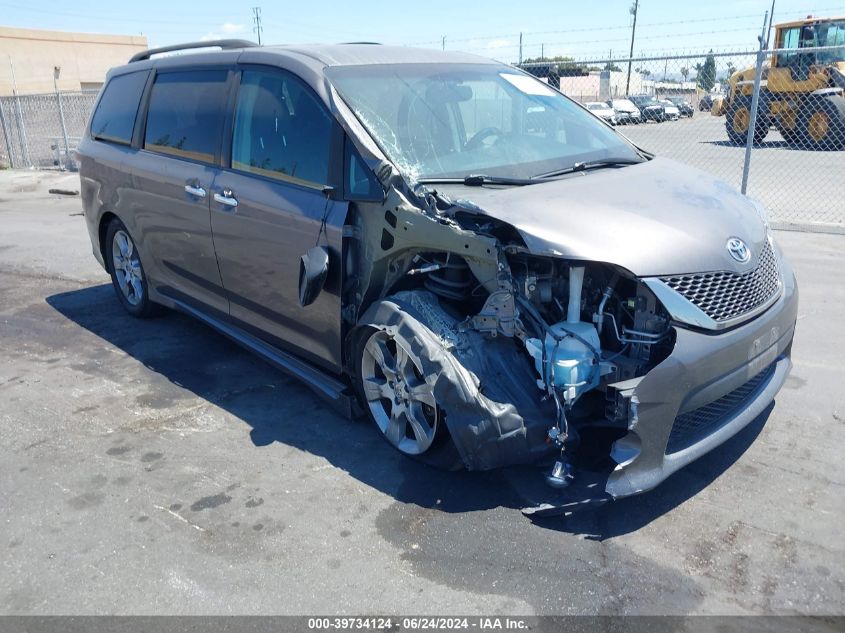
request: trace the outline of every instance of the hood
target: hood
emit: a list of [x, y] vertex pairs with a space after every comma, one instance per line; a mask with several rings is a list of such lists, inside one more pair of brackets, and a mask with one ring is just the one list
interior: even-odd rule
[[[540, 184], [508, 188], [449, 186], [438, 186], [439, 190], [461, 205], [508, 223], [519, 231], [529, 249], [535, 253], [616, 264], [641, 277], [725, 270], [742, 273], [753, 269], [767, 238], [766, 228], [750, 200], [726, 183], [704, 172], [661, 157], [640, 164], [617, 168], [599, 169]], [[730, 237], [739, 237], [751, 248], [750, 262], [742, 264], [732, 258], [726, 245]]]

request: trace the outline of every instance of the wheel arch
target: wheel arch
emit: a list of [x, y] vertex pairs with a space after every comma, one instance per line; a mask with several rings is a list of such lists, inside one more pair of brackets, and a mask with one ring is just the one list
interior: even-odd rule
[[461, 329], [457, 321], [442, 309], [435, 295], [424, 289], [396, 293], [373, 302], [363, 314], [356, 330], [359, 338], [369, 326], [397, 334], [406, 340], [412, 340], [427, 353], [419, 358], [423, 363], [423, 374], [429, 377], [437, 403], [445, 411], [445, 425], [464, 466], [471, 470], [485, 470], [505, 465], [532, 462], [549, 451], [545, 434], [553, 414], [550, 403], [538, 403], [531, 388], [535, 382], [534, 371], [506, 337], [486, 338], [477, 332]]
[[342, 311], [344, 330], [342, 349], [342, 366], [345, 374], [354, 375], [354, 351], [367, 313], [378, 301], [396, 293], [402, 286], [409, 270], [415, 266], [414, 258], [421, 253], [453, 254], [466, 260], [471, 272], [481, 286], [490, 293], [498, 288], [499, 247], [497, 238], [463, 228], [457, 221], [436, 215], [417, 206], [395, 188], [390, 188], [384, 203], [358, 203], [351, 207], [344, 226]]
[[98, 248], [108, 271], [110, 266], [109, 262], [110, 260], [107, 253], [106, 246], [108, 228], [111, 222], [115, 219], [119, 219], [117, 215], [110, 211], [105, 211], [101, 216], [99, 220], [97, 233], [98, 237]]

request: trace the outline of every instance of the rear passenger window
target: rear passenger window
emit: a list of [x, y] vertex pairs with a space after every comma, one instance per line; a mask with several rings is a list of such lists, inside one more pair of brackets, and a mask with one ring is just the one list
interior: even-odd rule
[[156, 78], [152, 89], [148, 111], [144, 143], [144, 148], [153, 151], [205, 162], [212, 162], [219, 144], [220, 132], [224, 120], [226, 85], [228, 72], [224, 70], [198, 70], [159, 74]]
[[269, 177], [303, 182], [307, 184], [325, 184], [328, 180], [332, 119], [318, 100], [300, 81], [283, 72], [248, 71], [243, 72], [237, 103], [232, 150], [232, 168]]
[[104, 140], [126, 144], [130, 144], [136, 117], [142, 93], [148, 77], [148, 71], [131, 73], [114, 77], [109, 81], [101, 97], [91, 123], [91, 134], [94, 138]]

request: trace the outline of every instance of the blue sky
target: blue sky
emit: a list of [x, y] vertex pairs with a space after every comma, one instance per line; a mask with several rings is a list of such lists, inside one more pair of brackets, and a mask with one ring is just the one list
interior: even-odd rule
[[[181, 1], [148, 0], [130, 3], [98, 0], [66, 2], [0, 0], [0, 26], [146, 35], [152, 47], [213, 37], [240, 37], [252, 39], [252, 6], [262, 5], [263, 43], [367, 41], [440, 48], [443, 35], [448, 49], [465, 50], [510, 62], [518, 59], [519, 32], [523, 32], [523, 57], [539, 56], [542, 46], [546, 55], [564, 54], [584, 59], [606, 58], [611, 51], [614, 57], [625, 55], [629, 45], [631, 0], [600, 0], [591, 2], [566, 0], [529, 2], [489, 0], [482, 2], [431, 0], [419, 2], [376, 0], [319, 0], [278, 2], [225, 0]], [[684, 0], [641, 0], [635, 53], [752, 49], [765, 11], [771, 7], [771, 0], [712, 0], [703, 3]], [[845, 15], [845, 0], [777, 0], [775, 21], [814, 15]]]

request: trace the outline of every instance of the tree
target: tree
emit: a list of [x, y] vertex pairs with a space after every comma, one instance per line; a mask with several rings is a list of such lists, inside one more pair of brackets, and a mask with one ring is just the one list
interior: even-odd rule
[[621, 68], [619, 66], [612, 62], [607, 62], [604, 68], [604, 70], [606, 70], [616, 72], [621, 72]]
[[698, 87], [707, 92], [711, 91], [715, 84], [716, 80], [716, 64], [712, 49], [711, 49], [703, 64], [696, 64], [695, 68], [697, 72], [697, 83]]
[[650, 70], [643, 68], [636, 68], [636, 71], [642, 75], [642, 76], [647, 78], [648, 77], [652, 74]]
[[727, 69], [727, 77], [729, 78], [736, 72], [736, 68], [733, 62], [728, 61], [726, 67], [727, 65], [726, 71]]
[[688, 67], [683, 67], [679, 70], [683, 78], [684, 82], [686, 82], [690, 72]]
[[539, 77], [546, 77], [555, 74], [559, 76], [584, 76], [588, 74], [588, 69], [582, 66], [576, 64], [573, 58], [564, 56], [557, 56], [550, 58], [529, 58], [524, 60], [523, 65], [524, 70]]

